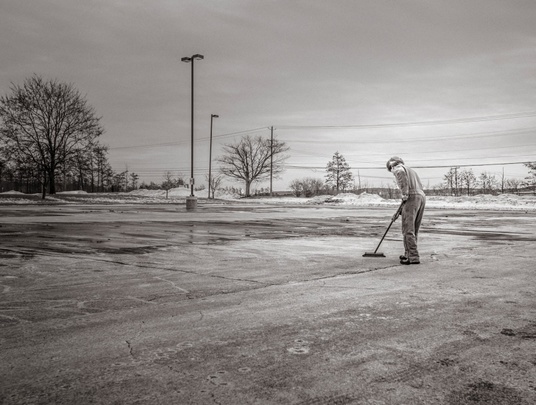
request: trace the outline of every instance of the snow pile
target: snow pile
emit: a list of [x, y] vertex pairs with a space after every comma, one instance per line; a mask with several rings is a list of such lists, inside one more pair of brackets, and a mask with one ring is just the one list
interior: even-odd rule
[[13, 190], [9, 190], [11, 191], [8, 191], [0, 193], [0, 194], [7, 195], [24, 195], [24, 193], [17, 191]]
[[89, 194], [85, 191], [81, 190], [76, 190], [72, 191], [68, 191], [58, 192], [55, 194], [64, 195], [68, 195], [85, 194]]
[[[16, 205], [28, 204], [30, 203], [29, 200], [25, 200], [17, 198], [6, 198], [2, 197], [1, 199], [0, 197], [0, 203], [5, 204], [18, 204]], [[2, 193], [0, 194], [4, 194], [6, 193]]]
[[318, 196], [308, 199], [307, 203], [312, 204], [329, 204], [350, 205], [371, 206], [384, 205], [387, 201], [378, 195], [374, 194], [368, 194], [367, 192], [357, 195], [353, 193], [342, 193], [334, 196], [330, 195], [326, 195]]
[[[88, 193], [81, 191], [65, 192], [59, 193], [56, 197], [47, 195], [44, 203], [107, 204], [169, 204], [184, 203], [186, 197], [190, 196], [190, 190], [184, 187], [180, 187], [169, 190], [167, 199], [165, 190], [137, 190], [126, 193]], [[217, 192], [215, 200], [234, 202], [242, 204], [271, 204], [291, 206], [296, 205], [321, 205], [367, 207], [397, 207], [401, 201], [397, 199], [385, 199], [375, 194], [361, 193], [363, 194], [342, 193], [335, 196], [331, 195], [323, 195], [310, 198], [296, 197], [265, 197], [243, 198], [239, 195]], [[496, 196], [482, 194], [473, 196], [427, 196], [427, 209], [493, 210], [508, 211], [536, 211], [536, 195], [526, 195], [504, 194]], [[34, 195], [29, 195], [16, 191], [8, 191], [0, 194], [0, 204], [38, 204], [43, 203], [38, 194]], [[195, 191], [195, 196], [203, 203], [207, 197], [207, 190]]]
[[[536, 195], [530, 195], [519, 196], [514, 194], [504, 194], [496, 196], [479, 194], [474, 196], [460, 196], [456, 197], [446, 196], [428, 196], [426, 204], [427, 208], [456, 209], [477, 210], [536, 210]], [[385, 199], [375, 194], [369, 194], [365, 193], [358, 195], [351, 193], [345, 193], [334, 196], [318, 196], [307, 200], [307, 204], [326, 204], [356, 206], [376, 207], [383, 206], [395, 206], [399, 204], [400, 200], [394, 199]]]
[[431, 196], [427, 198], [427, 207], [432, 208], [463, 209], [467, 209], [476, 210], [480, 209], [499, 210], [536, 210], [536, 195], [530, 195], [520, 196], [512, 194], [504, 194], [496, 196], [480, 194], [481, 195], [469, 196], [448, 197], [440, 196]]
[[145, 197], [164, 197], [165, 199], [166, 194], [165, 190], [157, 190], [137, 189], [139, 190], [134, 190], [128, 193], [129, 195]]
[[[170, 190], [169, 189], [168, 196], [171, 197], [187, 197], [191, 195], [191, 190], [188, 188], [181, 187], [177, 188], [174, 188]], [[197, 191], [193, 193], [197, 196], [199, 196], [202, 192], [204, 196], [208, 194], [208, 190], [203, 190], [201, 191]]]
[[[136, 196], [151, 197], [159, 197], [166, 198], [166, 190], [157, 190], [137, 189], [125, 194]], [[173, 188], [168, 191], [168, 198], [173, 197], [188, 197], [191, 193], [190, 189], [183, 187], [179, 187], [177, 188]]]

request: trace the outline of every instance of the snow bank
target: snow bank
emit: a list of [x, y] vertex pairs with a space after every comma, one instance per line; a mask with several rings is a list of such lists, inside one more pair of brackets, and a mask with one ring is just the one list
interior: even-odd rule
[[427, 207], [454, 209], [467, 209], [476, 210], [480, 209], [499, 210], [536, 210], [536, 196], [520, 196], [512, 194], [504, 194], [497, 196], [487, 195], [479, 194], [481, 195], [469, 196], [450, 197], [438, 196], [432, 196], [427, 198]]
[[334, 196], [330, 195], [326, 195], [318, 196], [311, 198], [308, 201], [309, 204], [324, 204], [355, 205], [369, 206], [382, 205], [387, 203], [389, 201], [384, 199], [378, 195], [374, 194], [368, 194], [367, 192], [357, 195], [353, 193], [342, 193]]
[[9, 190], [11, 191], [8, 191], [0, 193], [0, 194], [7, 195], [24, 195], [24, 193], [17, 191], [13, 190]]
[[75, 190], [71, 191], [68, 191], [58, 192], [55, 194], [62, 195], [70, 195], [85, 194], [89, 194], [85, 191], [81, 190]]
[[[187, 197], [191, 195], [191, 190], [187, 188], [181, 187], [177, 188], [174, 188], [170, 190], [168, 196], [171, 197]], [[203, 195], [207, 195], [208, 194], [208, 190], [204, 190], [200, 191], [196, 191], [193, 193], [197, 196]]]
[[[161, 197], [166, 198], [166, 190], [152, 190], [140, 189], [138, 190], [134, 190], [126, 194], [135, 196], [154, 197]], [[190, 189], [182, 187], [174, 188], [168, 190], [168, 197], [186, 197], [190, 195]]]
[[[396, 199], [385, 199], [375, 194], [361, 193], [363, 194], [342, 193], [335, 196], [329, 195], [316, 196], [311, 198], [295, 197], [268, 197], [242, 198], [238, 195], [227, 194], [216, 192], [216, 199], [239, 202], [243, 204], [311, 205], [320, 205], [368, 207], [397, 207], [400, 201]], [[68, 203], [131, 204], [173, 203], [182, 202], [190, 195], [190, 190], [182, 187], [169, 190], [167, 200], [165, 190], [137, 190], [127, 193], [106, 193], [90, 194], [80, 191], [58, 193], [58, 198], [47, 196], [46, 202]], [[445, 196], [427, 196], [427, 208], [471, 210], [530, 211], [536, 211], [536, 195], [525, 195], [503, 194], [498, 196], [484, 195], [449, 197]], [[36, 204], [35, 198], [23, 198], [27, 195], [17, 191], [8, 191], [0, 194], [0, 204]], [[196, 196], [202, 201], [207, 198], [207, 190], [194, 192]]]
[[165, 197], [166, 193], [165, 190], [152, 190], [141, 189], [137, 190], [134, 190], [126, 194], [134, 196], [151, 197]]
[[[472, 210], [536, 210], [536, 196], [520, 196], [513, 194], [503, 194], [497, 196], [483, 195], [451, 197], [447, 196], [431, 196], [427, 197], [427, 208], [457, 209]], [[399, 200], [385, 199], [377, 195], [364, 193], [359, 195], [351, 193], [345, 193], [334, 196], [319, 196], [308, 199], [306, 203], [311, 204], [326, 204], [375, 207], [380, 206], [394, 206], [399, 204]]]

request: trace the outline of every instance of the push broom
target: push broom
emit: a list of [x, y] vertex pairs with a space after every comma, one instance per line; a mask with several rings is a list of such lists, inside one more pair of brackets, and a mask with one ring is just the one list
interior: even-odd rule
[[369, 252], [364, 253], [362, 257], [384, 257], [386, 256], [382, 253], [377, 253], [378, 250], [389, 230], [392, 225], [396, 220], [401, 213], [405, 201], [402, 201], [397, 211], [393, 217], [378, 245], [373, 253]]

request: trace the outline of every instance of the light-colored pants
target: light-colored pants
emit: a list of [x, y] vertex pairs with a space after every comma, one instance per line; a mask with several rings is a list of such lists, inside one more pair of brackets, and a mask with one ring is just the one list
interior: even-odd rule
[[418, 233], [423, 217], [426, 200], [424, 196], [417, 194], [411, 194], [402, 209], [402, 229], [405, 251], [405, 255], [409, 260], [411, 262], [416, 262], [420, 261], [417, 245]]

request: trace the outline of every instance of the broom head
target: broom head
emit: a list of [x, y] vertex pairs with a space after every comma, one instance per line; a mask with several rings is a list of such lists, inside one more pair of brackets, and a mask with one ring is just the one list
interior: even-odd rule
[[387, 257], [382, 253], [375, 253], [367, 252], [363, 254], [363, 257]]

